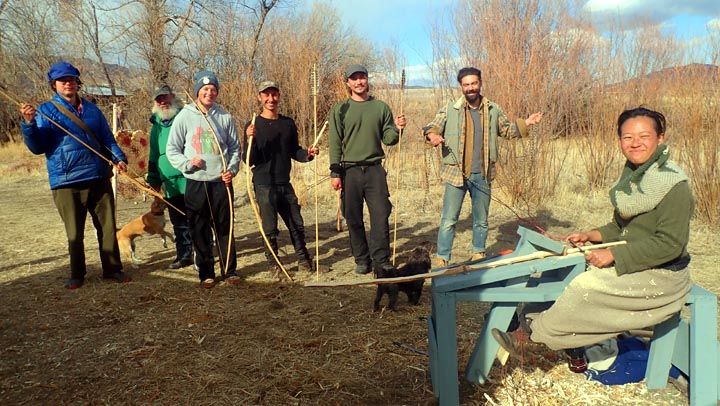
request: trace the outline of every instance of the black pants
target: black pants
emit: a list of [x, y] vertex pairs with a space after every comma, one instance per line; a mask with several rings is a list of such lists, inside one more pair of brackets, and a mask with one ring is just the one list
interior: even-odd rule
[[122, 266], [116, 234], [115, 203], [111, 184], [109, 179], [101, 179], [74, 184], [53, 190], [52, 193], [54, 202], [65, 226], [70, 257], [71, 278], [84, 280], [86, 272], [84, 241], [85, 221], [89, 212], [95, 228], [99, 245], [101, 262], [104, 275], [109, 275], [122, 270]]
[[[300, 260], [309, 260], [310, 258], [306, 247], [305, 238], [304, 223], [297, 197], [291, 184], [282, 185], [255, 185], [254, 189], [262, 221], [262, 226], [276, 255], [278, 250], [277, 241], [277, 237], [279, 233], [278, 226], [278, 213], [289, 231], [291, 242], [295, 250], [296, 257]], [[266, 246], [266, 257], [271, 264], [276, 263]]]
[[[187, 179], [186, 185], [185, 202], [192, 241], [196, 256], [195, 263], [198, 269], [200, 281], [215, 277], [214, 266], [212, 232], [215, 231], [221, 265], [224, 266], [227, 259], [228, 240], [232, 238], [230, 227], [230, 211], [226, 187], [223, 182], [206, 182]], [[226, 277], [235, 275], [237, 265], [235, 245], [232, 240], [230, 250], [230, 257]], [[230, 186], [231, 196], [232, 200], [232, 186]]]
[[[176, 255], [176, 261], [190, 259], [192, 259], [192, 239], [187, 218], [187, 214], [183, 215], [171, 207], [168, 207], [169, 218], [173, 226], [173, 230], [175, 235]], [[175, 207], [183, 212], [187, 213], [184, 197], [183, 195], [180, 195], [165, 199]]]
[[[385, 169], [379, 164], [368, 166], [355, 166], [346, 168], [343, 183], [342, 193], [343, 213], [349, 230], [351, 249], [356, 263], [370, 264], [372, 262], [379, 264], [388, 263], [390, 254], [389, 227], [388, 219], [393, 206], [390, 201]], [[363, 216], [363, 200], [367, 204], [370, 220], [369, 244], [366, 235]]]

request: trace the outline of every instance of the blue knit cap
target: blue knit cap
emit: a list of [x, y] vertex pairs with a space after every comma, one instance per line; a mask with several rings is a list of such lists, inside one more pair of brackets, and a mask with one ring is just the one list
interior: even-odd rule
[[60, 61], [52, 65], [47, 73], [47, 77], [48, 81], [54, 81], [60, 78], [65, 77], [74, 77], [79, 78], [80, 74], [79, 70], [69, 63], [64, 61]]
[[219, 92], [219, 83], [215, 73], [208, 71], [201, 71], [195, 74], [193, 78], [195, 81], [194, 91], [194, 95], [197, 97], [200, 89], [204, 86], [210, 84], [214, 85]]

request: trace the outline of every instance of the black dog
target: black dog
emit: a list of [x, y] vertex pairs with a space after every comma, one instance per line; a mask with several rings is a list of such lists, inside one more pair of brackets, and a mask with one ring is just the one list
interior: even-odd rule
[[[389, 298], [388, 307], [391, 311], [396, 311], [396, 305], [399, 293], [399, 287], [397, 283], [391, 283], [389, 284], [378, 284], [374, 304], [374, 311], [376, 312], [380, 310], [380, 303], [383, 295], [387, 294]], [[374, 266], [375, 277], [379, 279], [382, 278], [390, 278], [398, 276], [398, 271], [393, 265], [385, 265], [383, 266]]]
[[[397, 273], [400, 277], [416, 275], [429, 272], [431, 268], [430, 251], [427, 246], [421, 245], [412, 250], [406, 264], [399, 268]], [[406, 293], [408, 297], [408, 302], [414, 305], [418, 305], [424, 284], [424, 279], [398, 283], [399, 290]]]

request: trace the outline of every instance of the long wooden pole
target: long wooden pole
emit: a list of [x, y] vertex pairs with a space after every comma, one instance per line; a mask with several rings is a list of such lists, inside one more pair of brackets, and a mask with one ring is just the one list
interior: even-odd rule
[[[311, 83], [313, 99], [313, 121], [314, 141], [311, 148], [314, 148], [319, 137], [317, 125], [317, 108], [318, 86], [319, 86], [316, 66], [314, 63], [311, 76]], [[316, 280], [319, 280], [319, 209], [318, 188], [315, 186], [314, 191], [315, 217], [315, 258]], [[318, 179], [318, 160], [313, 158], [314, 168], [314, 184], [317, 185]]]
[[[401, 148], [403, 131], [404, 127], [399, 130], [399, 137], [397, 147], [396, 172], [395, 203], [393, 208], [394, 216], [393, 243], [392, 260], [392, 264], [395, 265], [396, 261], [397, 224], [397, 220], [399, 208], [400, 185], [401, 169]], [[405, 69], [403, 68], [401, 73], [400, 94], [400, 114], [403, 114], [405, 79]]]
[[486, 263], [481, 263], [471, 266], [463, 263], [447, 267], [437, 271], [403, 277], [383, 278], [369, 280], [365, 279], [357, 280], [318, 282], [308, 282], [303, 286], [310, 287], [326, 287], [349, 286], [372, 285], [406, 282], [437, 277], [471, 272], [538, 259], [555, 256], [574, 256], [583, 255], [587, 252], [594, 250], [627, 244], [626, 241], [618, 241], [609, 243], [597, 244], [587, 246], [567, 249], [563, 254], [547, 251], [537, 251], [530, 254], [514, 257]]

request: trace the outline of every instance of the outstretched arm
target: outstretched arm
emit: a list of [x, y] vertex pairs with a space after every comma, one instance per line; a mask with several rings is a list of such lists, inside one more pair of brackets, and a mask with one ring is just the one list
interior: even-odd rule
[[447, 120], [447, 115], [446, 110], [448, 106], [444, 105], [437, 111], [436, 115], [432, 121], [423, 128], [423, 133], [426, 139], [426, 143], [430, 143], [433, 147], [441, 144], [444, 140], [442, 134], [444, 134], [445, 125]]
[[543, 117], [543, 113], [537, 112], [532, 114], [525, 120], [525, 121], [526, 126], [531, 126], [537, 124], [541, 121]]

